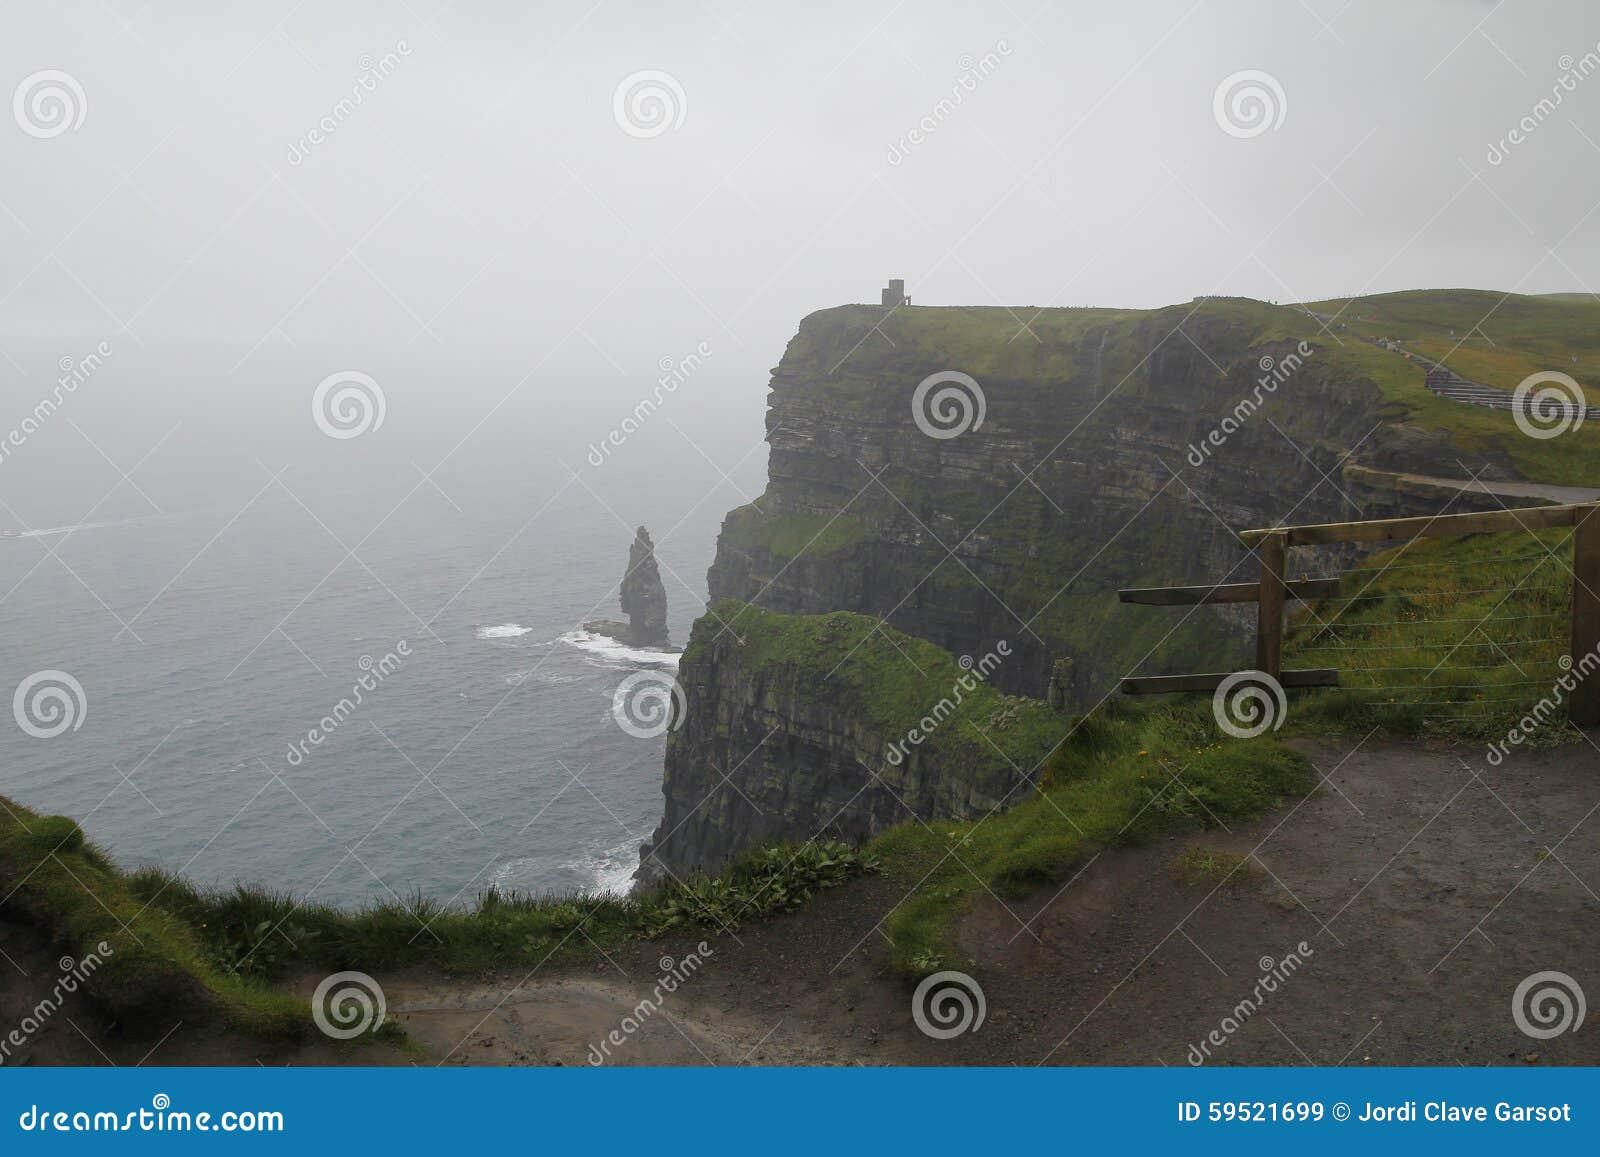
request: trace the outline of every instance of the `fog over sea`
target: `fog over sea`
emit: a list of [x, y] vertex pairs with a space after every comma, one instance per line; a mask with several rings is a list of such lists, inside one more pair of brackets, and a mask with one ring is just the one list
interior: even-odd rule
[[[713, 355], [616, 446], [599, 446], [656, 388], [656, 380], [601, 371], [586, 379], [545, 376], [511, 360], [459, 366], [418, 346], [406, 351], [265, 345], [239, 363], [248, 343], [140, 345], [112, 337], [109, 356], [0, 458], [0, 629], [5, 697], [38, 672], [65, 671], [84, 689], [77, 729], [38, 739], [9, 719], [0, 731], [0, 792], [38, 812], [71, 815], [125, 867], [159, 862], [205, 885], [255, 882], [342, 904], [417, 892], [463, 904], [488, 885], [523, 891], [620, 889], [636, 866], [638, 844], [660, 818], [663, 736], [632, 736], [613, 719], [613, 693], [632, 671], [675, 669], [676, 655], [631, 650], [577, 630], [584, 619], [620, 616], [616, 595], [635, 525], [654, 535], [677, 644], [703, 607], [705, 575], [723, 514], [759, 494], [765, 474], [764, 381], [717, 379]], [[67, 363], [81, 363], [101, 338], [92, 335], [8, 343], [21, 369], [0, 386], [0, 438], [21, 427]], [[312, 417], [317, 383], [343, 369], [366, 373], [383, 391], [383, 422], [352, 438], [328, 437]], [[366, 675], [361, 703], [318, 744], [306, 739]]]

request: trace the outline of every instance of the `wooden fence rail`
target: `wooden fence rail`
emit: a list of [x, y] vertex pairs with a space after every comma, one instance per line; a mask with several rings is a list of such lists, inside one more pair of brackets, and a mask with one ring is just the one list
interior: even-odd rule
[[[1570, 655], [1575, 667], [1582, 656], [1600, 652], [1600, 502], [1535, 507], [1475, 513], [1266, 528], [1242, 532], [1238, 538], [1257, 553], [1261, 577], [1254, 583], [1126, 589], [1118, 592], [1121, 602], [1164, 606], [1257, 603], [1256, 667], [1287, 687], [1336, 686], [1340, 682], [1337, 669], [1283, 670], [1284, 607], [1289, 599], [1308, 600], [1332, 596], [1339, 588], [1340, 579], [1287, 580], [1287, 553], [1291, 547], [1345, 543], [1408, 542], [1416, 539], [1489, 533], [1530, 532], [1559, 527], [1575, 527]], [[1120, 686], [1125, 694], [1143, 694], [1215, 690], [1227, 674], [1126, 677]], [[1570, 720], [1582, 727], [1600, 726], [1600, 679], [1580, 679], [1566, 701]]]

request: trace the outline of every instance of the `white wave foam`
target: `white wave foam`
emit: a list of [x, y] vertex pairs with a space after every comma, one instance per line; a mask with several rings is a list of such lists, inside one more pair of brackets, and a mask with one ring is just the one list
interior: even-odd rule
[[503, 677], [503, 682], [509, 686], [516, 686], [530, 677], [541, 683], [556, 686], [561, 686], [581, 682], [587, 677], [580, 674], [569, 674], [531, 669], [510, 672]]
[[533, 628], [514, 623], [508, 623], [490, 626], [480, 626], [475, 629], [475, 638], [482, 639], [514, 638], [523, 636], [531, 632]]
[[21, 539], [50, 537], [89, 530], [115, 527], [136, 526], [151, 519], [141, 518], [71, 524], [53, 527], [37, 528], [25, 530], [8, 530], [0, 533], [3, 537]]
[[603, 661], [602, 665], [619, 667], [623, 666], [646, 665], [678, 669], [682, 653], [633, 647], [607, 636], [579, 628], [561, 636], [559, 640]]
[[584, 887], [588, 895], [612, 894], [625, 896], [632, 885], [632, 878], [639, 865], [640, 840], [631, 840], [596, 852], [569, 866], [578, 875], [592, 882]]
[[[579, 858], [560, 866], [559, 874], [583, 895], [596, 896], [603, 894], [625, 895], [631, 887], [633, 875], [638, 866], [641, 841], [631, 839], [609, 847], [597, 847]], [[542, 894], [551, 886], [547, 878], [548, 862], [534, 857], [516, 857], [498, 865], [490, 876], [489, 884], [502, 893]]]
[[516, 892], [526, 894], [538, 893], [541, 889], [533, 883], [538, 879], [541, 866], [540, 861], [532, 857], [521, 857], [504, 862], [495, 868], [489, 880], [489, 886], [504, 894]]

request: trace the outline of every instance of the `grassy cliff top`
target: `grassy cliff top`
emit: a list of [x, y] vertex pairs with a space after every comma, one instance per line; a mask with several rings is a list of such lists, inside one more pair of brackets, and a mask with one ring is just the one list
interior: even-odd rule
[[1308, 303], [1307, 308], [1322, 314], [1336, 315], [1352, 334], [1397, 339], [1429, 357], [1445, 359], [1463, 376], [1486, 384], [1511, 389], [1526, 375], [1540, 370], [1561, 369], [1582, 381], [1600, 382], [1600, 298], [1576, 294], [1531, 295], [1464, 289], [1409, 291]]
[[[864, 410], [879, 390], [943, 369], [961, 370], [984, 383], [1019, 383], [1046, 387], [1084, 383], [1093, 375], [1101, 389], [1147, 389], [1150, 351], [1180, 326], [1226, 368], [1231, 353], [1249, 361], [1253, 349], [1274, 342], [1306, 340], [1318, 349], [1318, 361], [1379, 392], [1384, 422], [1445, 431], [1469, 464], [1488, 457], [1508, 460], [1529, 481], [1566, 485], [1600, 485], [1600, 453], [1591, 428], [1543, 442], [1523, 435], [1510, 414], [1437, 398], [1424, 387], [1425, 367], [1373, 343], [1378, 338], [1394, 339], [1422, 357], [1445, 362], [1470, 381], [1510, 391], [1532, 373], [1557, 369], [1583, 383], [1600, 383], [1600, 298], [1575, 294], [1528, 295], [1469, 289], [1429, 289], [1279, 306], [1247, 298], [1209, 297], [1153, 309], [910, 306], [890, 311], [874, 305], [843, 305], [809, 314], [786, 349], [779, 372], [801, 374], [845, 414]], [[1600, 405], [1600, 392], [1589, 389], [1590, 405]]]
[[[1255, 815], [1307, 785], [1302, 757], [1271, 738], [1231, 741], [1216, 728], [1209, 702], [1194, 697], [1151, 705], [1111, 700], [1087, 717], [1056, 713], [1037, 700], [1007, 696], [980, 682], [920, 750], [944, 775], [960, 776], [968, 759], [1007, 760], [1030, 779], [1002, 808], [972, 819], [900, 824], [869, 842], [866, 849], [887, 874], [911, 889], [886, 921], [893, 964], [907, 975], [921, 975], [963, 961], [953, 939], [954, 920], [969, 902], [986, 894], [1017, 895], [1038, 884], [1060, 881], [1097, 849]], [[967, 669], [943, 649], [853, 613], [786, 616], [723, 600], [696, 624], [685, 665], [714, 643], [738, 656], [741, 681], [768, 674], [826, 681], [832, 695], [856, 704], [888, 733], [915, 727]]]
[[80, 962], [98, 961], [85, 983], [89, 993], [118, 1020], [138, 1032], [175, 1017], [218, 1018], [233, 1027], [264, 1036], [304, 1035], [310, 1027], [303, 1005], [286, 994], [264, 990], [225, 970], [203, 945], [201, 930], [174, 916], [148, 892], [142, 894], [72, 820], [59, 816], [41, 816], [0, 796], [0, 881], [6, 882], [5, 913], [39, 928]]
[[[684, 662], [705, 662], [713, 645], [736, 652], [742, 680], [773, 678], [858, 712], [879, 736], [894, 741], [917, 729], [928, 733], [917, 746], [918, 758], [937, 762], [948, 774], [961, 775], [964, 769], [1005, 761], [1030, 774], [1038, 770], [1068, 729], [1068, 721], [1039, 701], [1005, 694], [986, 681], [1007, 660], [1011, 645], [1000, 639], [988, 654], [957, 658], [936, 645], [897, 630], [873, 618], [843, 611], [820, 615], [784, 615], [733, 600], [721, 600], [696, 622]], [[937, 711], [937, 727], [925, 725]]]
[[1292, 323], [1296, 311], [1245, 298], [1211, 298], [1201, 301], [1146, 310], [1062, 307], [910, 306], [890, 311], [874, 305], [845, 305], [817, 311], [804, 318], [784, 354], [782, 368], [799, 368], [848, 381], [872, 380], [886, 364], [922, 370], [956, 369], [978, 378], [1044, 384], [1074, 380], [1082, 372], [1086, 356], [1125, 373], [1138, 364], [1145, 352], [1136, 339], [1146, 325], [1173, 327], [1190, 318], [1195, 328], [1224, 325], [1244, 336]]

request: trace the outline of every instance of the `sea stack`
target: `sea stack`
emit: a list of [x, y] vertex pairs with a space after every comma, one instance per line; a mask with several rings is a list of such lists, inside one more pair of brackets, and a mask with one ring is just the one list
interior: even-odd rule
[[585, 624], [586, 629], [613, 637], [632, 646], [670, 650], [667, 622], [666, 594], [654, 553], [653, 543], [646, 528], [640, 526], [630, 547], [627, 567], [620, 589], [621, 608], [629, 621], [598, 620]]
[[662, 645], [668, 642], [666, 594], [654, 554], [653, 543], [646, 528], [640, 525], [630, 546], [627, 570], [621, 586], [621, 609], [628, 616], [631, 641], [642, 646]]

